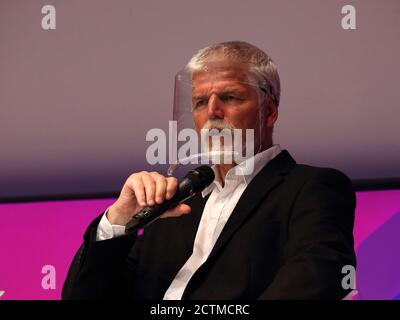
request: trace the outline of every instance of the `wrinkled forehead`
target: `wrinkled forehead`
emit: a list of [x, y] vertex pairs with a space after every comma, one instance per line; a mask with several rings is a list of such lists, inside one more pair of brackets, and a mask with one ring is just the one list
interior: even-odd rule
[[193, 73], [191, 77], [191, 82], [193, 90], [201, 89], [205, 89], [209, 87], [240, 84], [249, 84], [248, 68], [245, 64], [236, 62], [224, 61], [218, 61], [214, 62], [209, 62], [201, 68]]

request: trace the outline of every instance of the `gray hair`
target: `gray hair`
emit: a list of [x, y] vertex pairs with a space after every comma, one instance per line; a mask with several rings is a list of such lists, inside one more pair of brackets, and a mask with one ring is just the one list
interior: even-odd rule
[[192, 57], [184, 69], [192, 74], [203, 69], [208, 59], [215, 53], [222, 53], [226, 58], [239, 60], [249, 66], [249, 74], [257, 83], [261, 90], [268, 93], [276, 106], [279, 106], [280, 98], [280, 80], [276, 65], [266, 53], [257, 47], [249, 43], [241, 41], [231, 41], [215, 44], [201, 49], [194, 55]]

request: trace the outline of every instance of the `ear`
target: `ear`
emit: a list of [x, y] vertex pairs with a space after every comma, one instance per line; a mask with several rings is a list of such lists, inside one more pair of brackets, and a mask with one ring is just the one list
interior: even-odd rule
[[276, 103], [269, 103], [267, 107], [266, 118], [266, 123], [267, 127], [273, 127], [278, 117], [278, 107], [274, 104]]

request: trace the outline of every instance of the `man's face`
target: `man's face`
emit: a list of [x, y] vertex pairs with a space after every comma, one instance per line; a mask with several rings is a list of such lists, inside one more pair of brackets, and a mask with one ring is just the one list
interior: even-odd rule
[[[249, 84], [245, 66], [236, 62], [228, 63], [214, 63], [214, 67], [209, 67], [208, 70], [196, 73], [193, 78], [192, 96], [193, 118], [197, 130], [203, 129], [206, 124], [210, 127], [208, 121], [216, 119], [222, 124], [239, 129], [248, 129], [254, 129], [255, 145], [253, 150], [257, 151], [258, 139], [260, 136], [260, 109], [258, 99], [257, 88]], [[215, 127], [212, 125], [215, 121], [211, 123], [211, 128]], [[244, 130], [242, 136], [244, 139]]]

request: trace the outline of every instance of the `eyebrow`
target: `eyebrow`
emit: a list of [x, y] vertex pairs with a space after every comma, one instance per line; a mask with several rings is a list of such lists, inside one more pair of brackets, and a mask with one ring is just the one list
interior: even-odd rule
[[[236, 88], [226, 88], [228, 89], [224, 89], [218, 92], [218, 94], [226, 95], [233, 94], [244, 93], [242, 89]], [[207, 97], [207, 95], [201, 94], [196, 94], [191, 97], [195, 100], [204, 99], [208, 98]]]

